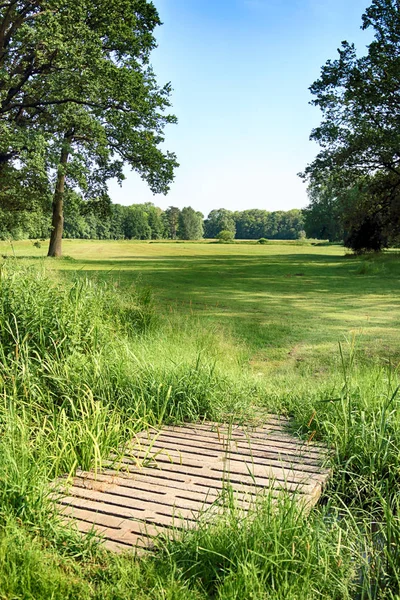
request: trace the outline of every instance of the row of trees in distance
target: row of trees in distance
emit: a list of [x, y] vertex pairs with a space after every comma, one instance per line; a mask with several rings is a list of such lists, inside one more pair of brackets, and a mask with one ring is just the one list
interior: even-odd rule
[[[271, 212], [257, 209], [233, 212], [225, 209], [212, 210], [205, 221], [203, 214], [188, 206], [182, 209], [171, 206], [164, 211], [150, 203], [127, 206], [112, 204], [102, 209], [82, 200], [77, 193], [69, 191], [66, 195], [64, 210], [64, 237], [80, 239], [173, 239], [194, 240], [204, 238], [216, 238], [221, 231], [228, 231], [237, 239], [257, 239], [262, 238], [291, 240], [305, 237], [303, 212], [297, 209]], [[5, 239], [20, 239], [24, 238], [43, 239], [50, 235], [51, 227], [50, 212], [41, 206], [34, 211], [17, 211], [0, 209], [0, 238]]]

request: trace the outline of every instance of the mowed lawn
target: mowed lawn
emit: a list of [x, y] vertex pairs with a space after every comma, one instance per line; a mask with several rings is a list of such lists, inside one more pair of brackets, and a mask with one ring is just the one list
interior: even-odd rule
[[[400, 255], [392, 252], [382, 256], [363, 258], [347, 255], [341, 246], [300, 245], [288, 242], [272, 243], [262, 246], [253, 242], [235, 244], [163, 242], [64, 240], [64, 260], [46, 259], [45, 263], [63, 271], [70, 271], [116, 279], [123, 285], [135, 282], [151, 287], [157, 303], [164, 313], [194, 315], [193, 326], [200, 320], [220, 328], [244, 346], [248, 361], [257, 371], [274, 372], [290, 369], [319, 372], [338, 363], [338, 343], [355, 338], [363, 361], [388, 360], [395, 362], [400, 359], [400, 338], [398, 331], [400, 320]], [[1, 242], [0, 249], [2, 255], [32, 258], [46, 255], [47, 243], [36, 249], [30, 241], [10, 243]]]

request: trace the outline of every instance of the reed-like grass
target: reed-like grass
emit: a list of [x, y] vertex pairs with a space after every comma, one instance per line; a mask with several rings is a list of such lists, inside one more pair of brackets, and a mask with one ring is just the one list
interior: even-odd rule
[[303, 506], [292, 496], [283, 494], [277, 498], [268, 493], [257, 501], [247, 514], [236, 505], [234, 496], [228, 488], [223, 513], [211, 526], [207, 520], [201, 521], [196, 532], [190, 532], [178, 543], [167, 543], [165, 551], [172, 566], [179, 569], [183, 578], [194, 589], [202, 590], [206, 597], [226, 599], [237, 598], [254, 598], [279, 600], [283, 598], [328, 598], [343, 599], [350, 598], [356, 569], [349, 544], [344, 541], [344, 525], [327, 510], [307, 516]]
[[117, 459], [135, 432], [149, 426], [159, 426], [163, 423], [221, 417], [236, 403], [244, 403], [249, 391], [247, 384], [236, 385], [216, 365], [215, 348], [207, 355], [204, 339], [191, 333], [192, 344], [185, 344], [188, 334], [183, 329], [180, 351], [171, 350], [167, 328], [154, 334], [150, 333], [158, 319], [149, 293], [135, 289], [122, 293], [112, 284], [79, 279], [63, 282], [42, 269], [21, 267], [10, 260], [2, 269], [0, 276], [0, 483], [0, 513], [9, 514], [32, 524], [50, 508], [46, 501], [46, 484], [60, 475], [73, 474], [77, 468], [98, 470], [111, 454]]
[[[119, 289], [118, 283], [75, 277], [65, 280], [41, 267], [24, 267], [9, 259], [0, 275], [0, 598], [64, 599], [207, 600], [262, 600], [379, 599], [398, 600], [400, 592], [400, 522], [399, 518], [400, 434], [400, 402], [397, 369], [390, 365], [357, 363], [357, 353], [352, 342], [338, 350], [338, 370], [316, 380], [312, 386], [305, 370], [295, 377], [292, 372], [269, 380], [250, 373], [245, 364], [246, 350], [236, 344], [214, 323], [206, 327], [194, 317], [159, 314], [149, 291], [135, 287]], [[73, 474], [77, 468], [100, 469], [104, 460], [119, 455], [135, 432], [145, 427], [200, 419], [233, 420], [256, 418], [273, 409], [291, 415], [299, 435], [321, 439], [331, 448], [331, 464], [334, 475], [319, 507], [308, 515], [288, 497], [277, 502], [268, 496], [248, 515], [244, 515], [227, 489], [223, 514], [211, 523], [204, 518], [197, 531], [186, 531], [182, 539], [160, 542], [157, 552], [145, 559], [107, 554], [92, 538], [82, 538], [62, 524], [52, 505], [52, 481], [60, 475]]]
[[348, 344], [338, 346], [341, 363], [341, 379], [321, 388], [316, 395], [315, 390], [301, 401], [299, 398], [289, 406], [304, 437], [322, 439], [331, 451], [329, 463], [332, 468], [332, 477], [323, 499], [324, 503], [338, 511], [338, 519], [348, 527], [358, 541], [352, 549], [354, 563], [358, 564], [355, 599], [370, 600], [381, 598], [398, 599], [400, 592], [400, 412], [399, 378], [398, 369], [390, 364], [367, 369], [357, 364], [356, 339], [351, 339]]

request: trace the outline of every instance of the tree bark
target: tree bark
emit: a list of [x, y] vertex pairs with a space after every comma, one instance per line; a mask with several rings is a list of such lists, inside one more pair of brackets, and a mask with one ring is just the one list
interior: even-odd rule
[[62, 240], [64, 223], [63, 208], [64, 194], [66, 175], [66, 168], [69, 156], [69, 148], [70, 138], [66, 135], [64, 138], [64, 144], [61, 153], [56, 185], [54, 194], [52, 207], [53, 211], [52, 220], [52, 229], [47, 257], [62, 257]]

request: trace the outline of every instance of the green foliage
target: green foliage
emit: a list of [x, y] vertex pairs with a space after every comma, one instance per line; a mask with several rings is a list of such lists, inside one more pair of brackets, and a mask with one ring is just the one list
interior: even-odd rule
[[343, 239], [344, 245], [359, 254], [372, 251], [379, 251], [394, 244], [397, 238], [396, 214], [390, 212], [392, 220], [388, 223], [388, 215], [382, 207], [376, 194], [376, 187], [379, 178], [376, 176], [374, 185], [361, 182], [347, 190], [336, 190], [336, 192], [328, 186], [321, 186], [314, 184], [309, 188], [310, 204], [304, 211], [306, 228], [309, 234], [319, 236], [327, 235], [330, 241]]
[[348, 234], [344, 237], [344, 245], [359, 254], [366, 252], [377, 252], [389, 246], [389, 240], [387, 235], [385, 234], [381, 220], [376, 213], [373, 217], [365, 216], [357, 223], [353, 223]]
[[98, 239], [162, 239], [166, 234], [164, 226], [162, 210], [150, 203], [127, 206], [115, 204], [108, 205], [104, 211], [100, 211], [97, 206], [82, 200], [76, 193], [68, 192], [64, 213], [65, 217], [64, 230], [65, 237], [69, 238]]
[[[177, 163], [175, 155], [162, 149], [165, 125], [176, 122], [175, 116], [164, 113], [170, 106], [170, 84], [159, 87], [149, 63], [150, 52], [155, 46], [154, 29], [161, 22], [152, 2], [131, 0], [110, 3], [99, 0], [93, 3], [86, 0], [50, 2], [44, 8], [39, 0], [3, 2], [0, 8], [0, 200], [20, 195], [16, 182], [22, 175], [24, 181], [37, 178], [41, 187], [50, 187], [50, 173], [57, 173], [53, 204], [52, 237], [49, 252], [51, 256], [60, 256], [63, 221], [63, 206], [65, 182], [70, 189], [80, 189], [86, 200], [107, 197], [107, 181], [111, 178], [123, 179], [123, 165], [127, 164], [141, 175], [154, 193], [167, 193]], [[142, 224], [139, 233], [135, 231], [132, 236], [147, 237], [149, 230]]]
[[30, 170], [21, 165], [20, 169], [14, 169], [10, 164], [0, 165], [0, 239], [5, 239], [9, 238], [20, 239], [28, 237], [37, 238], [48, 237], [50, 230], [51, 192], [49, 183], [45, 175], [41, 171], [37, 164], [34, 170]]
[[179, 208], [170, 206], [166, 210], [163, 215], [163, 218], [165, 226], [165, 230], [167, 233], [167, 238], [174, 240], [177, 238], [177, 234], [179, 226], [179, 220], [180, 210]]
[[[156, 46], [152, 31], [161, 23], [154, 5], [146, 1], [138, 3], [133, 0], [116, 3], [105, 3], [101, 0], [89, 6], [85, 0], [74, 3], [66, 1], [61, 4], [49, 5], [42, 11], [39, 1], [27, 2], [21, 0], [1, 5], [0, 20], [3, 29], [0, 44], [3, 75], [0, 82], [2, 145], [1, 149], [5, 163], [15, 156], [23, 157], [24, 145], [29, 150], [39, 139], [43, 142], [50, 133], [54, 147], [64, 142], [66, 131], [70, 145], [76, 144], [78, 151], [75, 157], [78, 163], [85, 164], [85, 152], [91, 153], [93, 163], [98, 157], [101, 169], [106, 169], [107, 150], [119, 154], [145, 177], [153, 190], [162, 190], [170, 178], [174, 160], [172, 155], [162, 153], [157, 147], [161, 143], [163, 126], [175, 118], [160, 114], [168, 106], [169, 86], [159, 89], [148, 63], [150, 52]], [[90, 11], [91, 18], [84, 18], [86, 11]], [[33, 139], [29, 146], [29, 136]]]
[[228, 243], [233, 241], [234, 239], [234, 233], [231, 231], [227, 230], [223, 230], [219, 232], [216, 237], [221, 242]]
[[151, 203], [147, 203], [144, 205], [147, 216], [148, 224], [151, 231], [151, 239], [162, 239], [165, 235], [165, 228], [163, 220], [163, 212], [160, 208], [156, 207]]
[[225, 209], [217, 209], [211, 211], [204, 223], [205, 237], [208, 238], [217, 238], [218, 233], [221, 231], [231, 231], [235, 236], [236, 230], [236, 226], [233, 212]]
[[124, 237], [127, 239], [151, 239], [151, 229], [148, 223], [148, 218], [146, 212], [140, 207], [132, 206], [125, 212], [124, 225]]
[[50, 221], [49, 216], [40, 209], [34, 212], [26, 210], [18, 211], [2, 210], [0, 207], [0, 239], [6, 240], [10, 239], [14, 240], [28, 238], [39, 239], [48, 238], [50, 229]]
[[203, 238], [203, 214], [194, 210], [190, 207], [185, 207], [180, 211], [179, 218], [178, 231], [178, 235], [179, 239], [186, 240], [197, 240]]
[[[183, 239], [194, 240], [203, 238], [203, 227], [210, 229], [209, 220], [203, 221], [203, 215], [190, 207], [181, 210], [175, 207], [169, 207], [164, 211], [150, 203], [127, 206], [112, 204], [105, 197], [86, 202], [75, 190], [67, 189], [64, 195], [64, 237], [79, 239]], [[236, 239], [257, 239], [259, 231], [270, 239], [299, 239], [304, 225], [301, 211], [295, 209], [287, 212], [282, 211], [271, 213], [255, 210], [232, 213], [237, 229]], [[48, 237], [50, 219], [42, 207], [28, 211], [4, 210], [1, 234], [4, 239], [43, 238]], [[260, 215], [256, 225], [250, 221], [250, 217], [254, 212]], [[235, 237], [233, 228], [228, 230]], [[214, 237], [218, 238], [219, 230]]]
[[206, 238], [217, 238], [220, 231], [231, 231], [237, 239], [259, 239], [261, 236], [269, 239], [298, 239], [299, 233], [304, 227], [304, 222], [302, 211], [297, 209], [286, 211], [269, 212], [264, 210], [255, 209], [251, 209], [240, 212], [232, 212], [224, 209], [212, 210], [204, 224]]
[[367, 48], [366, 56], [359, 57], [353, 44], [343, 42], [336, 60], [327, 62], [322, 69], [321, 76], [310, 88], [314, 97], [313, 104], [319, 107], [324, 115], [321, 125], [312, 131], [311, 138], [318, 142], [322, 148], [315, 160], [306, 168], [303, 176], [323, 192], [318, 202], [314, 201], [308, 214], [308, 225], [311, 235], [315, 235], [320, 213], [325, 213], [323, 219], [323, 235], [335, 240], [336, 235], [332, 230], [338, 214], [345, 231], [348, 246], [358, 251], [367, 250], [379, 250], [397, 241], [400, 218], [400, 197], [398, 191], [400, 176], [398, 165], [398, 127], [399, 111], [392, 99], [398, 95], [398, 57], [400, 46], [400, 8], [397, 0], [374, 0], [363, 16], [363, 29], [373, 28], [374, 38]]
[[315, 184], [309, 186], [308, 192], [310, 203], [303, 211], [304, 217], [304, 225], [306, 236], [319, 239], [327, 239], [331, 242], [335, 242], [342, 241], [344, 233], [343, 228], [343, 211], [340, 204], [340, 201], [333, 191], [328, 186]]
[[236, 239], [258, 239], [262, 237], [270, 239], [279, 239], [283, 240], [290, 239], [298, 239], [299, 233], [304, 227], [304, 221], [302, 211], [297, 209], [286, 211], [278, 211], [272, 212], [256, 209], [252, 209], [235, 213], [236, 231]]
[[333, 61], [328, 61], [322, 69], [320, 78], [310, 87], [315, 99], [312, 103], [322, 110], [324, 118], [320, 126], [312, 132], [312, 138], [324, 147], [316, 159], [306, 170], [307, 175], [316, 178], [339, 168], [343, 169], [346, 176], [357, 180], [360, 176], [369, 175], [379, 169], [385, 170], [389, 173], [396, 162], [397, 148], [396, 125], [399, 113], [393, 109], [391, 98], [398, 91], [397, 64], [397, 54], [400, 41], [400, 24], [398, 3], [394, 0], [374, 0], [363, 16], [363, 29], [373, 28], [375, 38], [368, 47], [366, 57], [357, 57], [355, 46], [344, 41], [339, 51], [339, 57]]
[[260, 238], [257, 242], [258, 244], [265, 245], [269, 243], [269, 240], [265, 238], [261, 237], [263, 238]]

